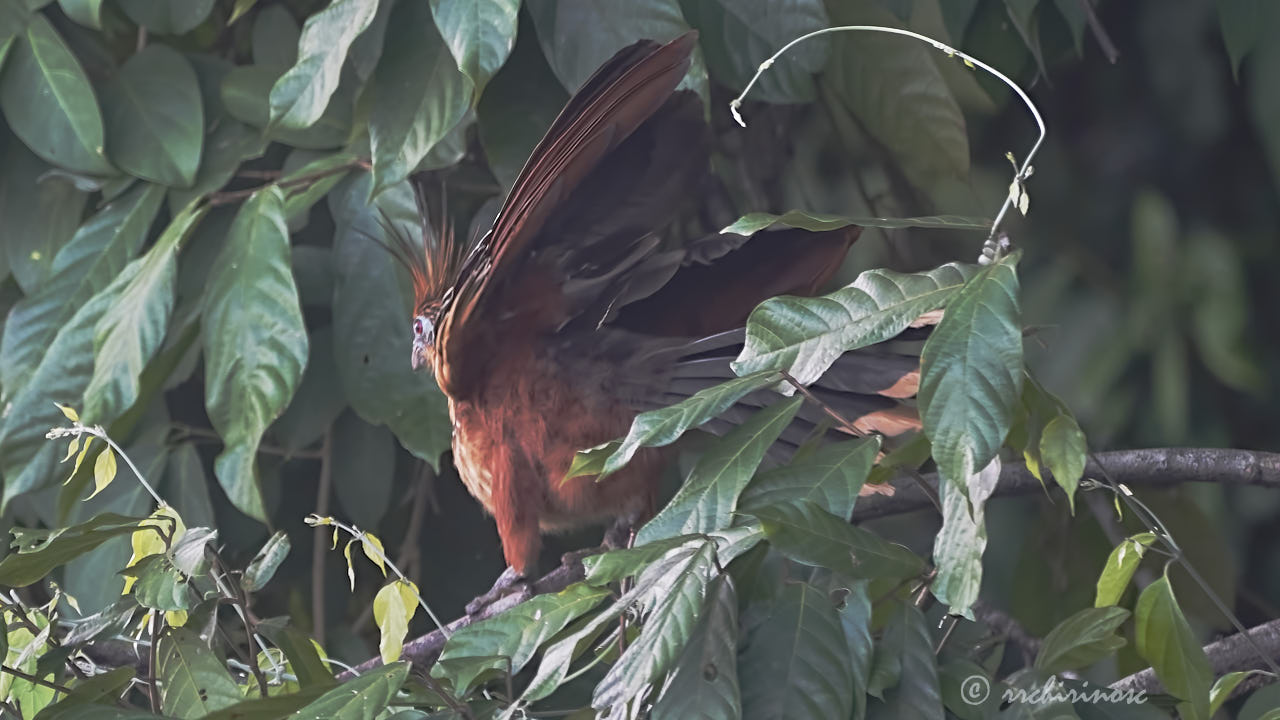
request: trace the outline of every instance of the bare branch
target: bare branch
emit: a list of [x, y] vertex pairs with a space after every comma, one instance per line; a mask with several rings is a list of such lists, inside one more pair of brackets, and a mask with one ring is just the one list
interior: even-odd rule
[[[1215, 677], [1229, 672], [1266, 669], [1263, 660], [1254, 649], [1255, 645], [1273, 659], [1280, 659], [1280, 618], [1249, 629], [1248, 634], [1237, 633], [1205, 646], [1205, 651], [1208, 656]], [[1114, 688], [1152, 693], [1164, 692], [1163, 686], [1156, 677], [1154, 671], [1149, 668], [1121, 679], [1110, 686]]]

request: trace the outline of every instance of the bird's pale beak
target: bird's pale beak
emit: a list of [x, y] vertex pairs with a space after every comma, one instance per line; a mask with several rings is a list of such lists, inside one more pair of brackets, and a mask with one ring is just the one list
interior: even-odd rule
[[423, 359], [423, 348], [421, 344], [422, 343], [414, 342], [411, 352], [411, 367], [413, 371], [417, 371], [421, 370], [424, 364]]

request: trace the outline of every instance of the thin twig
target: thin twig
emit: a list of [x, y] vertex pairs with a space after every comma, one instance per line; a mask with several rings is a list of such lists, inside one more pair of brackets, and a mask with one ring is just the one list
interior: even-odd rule
[[1086, 22], [1109, 63], [1114, 64], [1118, 61], [1119, 51], [1100, 22], [1089, 0], [1079, 0], [1085, 16]]
[[71, 694], [71, 688], [27, 673], [7, 665], [0, 665], [0, 671], [21, 679], [67, 694]]
[[100, 426], [90, 427], [82, 424], [78, 421], [73, 421], [73, 426], [69, 428], [61, 427], [52, 428], [46, 435], [46, 439], [56, 439], [71, 435], [79, 437], [86, 434], [102, 439], [119, 457], [123, 458], [137, 479], [152, 497], [158, 506], [163, 506], [167, 505], [138, 469], [131, 459], [115, 441], [109, 437], [105, 430]]
[[157, 654], [159, 630], [162, 617], [159, 611], [151, 610], [150, 641], [148, 649], [149, 676], [148, 695], [152, 712], [157, 714], [161, 713], [161, 706], [157, 680], [158, 676]]
[[[178, 441], [189, 440], [198, 441], [206, 441], [211, 444], [224, 444], [223, 438], [212, 429], [193, 426], [173, 421], [169, 426], [181, 434], [173, 440]], [[287, 459], [320, 459], [323, 451], [305, 449], [295, 450], [267, 443], [259, 443], [258, 452], [281, 457]]]
[[362, 158], [356, 158], [350, 162], [316, 171], [285, 180], [274, 181], [258, 186], [241, 190], [217, 192], [207, 195], [207, 202], [209, 206], [214, 207], [239, 201], [249, 197], [261, 190], [274, 186], [284, 189], [297, 186], [307, 185], [333, 175], [342, 173], [357, 167], [366, 169], [370, 167], [368, 159]]
[[808, 400], [820, 408], [829, 416], [842, 426], [849, 434], [860, 437], [868, 434], [860, 430], [850, 421], [829, 405], [821, 400], [789, 373], [785, 371], [780, 371], [782, 377]]
[[[325, 643], [325, 570], [326, 548], [328, 531], [317, 526], [315, 533], [312, 557], [311, 590], [312, 634], [322, 647]], [[330, 498], [332, 483], [331, 443], [332, 428], [325, 430], [322, 443], [320, 469], [316, 503], [316, 515], [325, 516], [329, 513]]]

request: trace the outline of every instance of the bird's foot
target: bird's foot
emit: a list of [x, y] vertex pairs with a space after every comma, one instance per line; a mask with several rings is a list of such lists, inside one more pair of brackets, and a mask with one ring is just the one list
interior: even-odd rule
[[517, 594], [528, 596], [532, 596], [532, 587], [528, 579], [511, 567], [507, 567], [487, 592], [477, 597], [465, 606], [467, 615], [473, 615], [500, 599], [508, 595]]

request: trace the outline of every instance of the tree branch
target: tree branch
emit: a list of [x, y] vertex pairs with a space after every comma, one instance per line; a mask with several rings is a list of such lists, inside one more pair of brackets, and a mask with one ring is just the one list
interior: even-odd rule
[[[1276, 619], [1250, 629], [1247, 634], [1237, 633], [1205, 646], [1204, 650], [1208, 656], [1215, 677], [1229, 672], [1259, 669], [1265, 669], [1264, 661], [1254, 649], [1254, 643], [1273, 659], [1280, 659], [1280, 619]], [[1112, 684], [1112, 688], [1153, 693], [1165, 691], [1152, 669], [1149, 668], [1121, 679]]]
[[[1085, 469], [1085, 477], [1106, 475], [1118, 482], [1135, 487], [1166, 488], [1192, 482], [1266, 487], [1280, 489], [1280, 454], [1242, 450], [1205, 448], [1156, 448], [1096, 453], [1095, 457], [1102, 467], [1091, 458]], [[853, 510], [852, 521], [857, 522], [929, 508], [932, 504], [919, 486], [897, 486], [894, 496], [875, 496], [863, 498]], [[1003, 466], [993, 497], [1022, 495], [1045, 492], [1045, 487], [1024, 465], [1010, 463]], [[937, 474], [923, 476], [928, 485], [937, 488]]]

